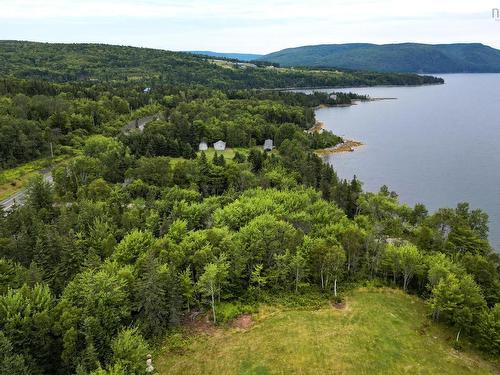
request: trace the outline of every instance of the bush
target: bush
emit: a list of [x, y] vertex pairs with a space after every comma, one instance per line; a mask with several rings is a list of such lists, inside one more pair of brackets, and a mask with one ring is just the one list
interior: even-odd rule
[[185, 337], [181, 332], [175, 332], [168, 335], [165, 341], [163, 350], [180, 354], [186, 351], [189, 345], [189, 339]]
[[112, 341], [113, 363], [123, 369], [125, 374], [140, 374], [144, 372], [145, 364], [149, 349], [148, 345], [142, 336], [138, 332], [137, 328], [129, 328], [122, 330]]
[[333, 296], [331, 300], [332, 303], [337, 304], [341, 304], [345, 302], [345, 297], [341, 295], [336, 295], [338, 296]]
[[244, 304], [238, 301], [231, 302], [221, 302], [216, 305], [217, 316], [220, 323], [226, 323], [239, 316], [243, 314], [248, 314], [253, 313], [257, 310], [255, 306]]
[[278, 305], [289, 308], [294, 308], [315, 309], [324, 307], [328, 304], [330, 297], [329, 293], [311, 289], [307, 292], [303, 293], [284, 292], [279, 294], [268, 293], [262, 294], [262, 301], [272, 305]]
[[390, 287], [391, 285], [386, 283], [382, 280], [378, 278], [373, 278], [375, 279], [364, 280], [360, 283], [356, 283], [355, 286], [359, 287], [374, 288], [383, 288]]
[[454, 340], [452, 345], [455, 350], [460, 351], [463, 349], [463, 345], [462, 342]]

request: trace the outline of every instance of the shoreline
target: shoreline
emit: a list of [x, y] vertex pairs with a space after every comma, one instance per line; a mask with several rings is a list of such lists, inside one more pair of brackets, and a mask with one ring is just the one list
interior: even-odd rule
[[362, 142], [353, 140], [344, 140], [343, 142], [336, 145], [332, 147], [327, 148], [314, 151], [320, 156], [325, 156], [338, 153], [353, 152], [354, 152], [356, 148], [358, 148], [364, 145]]
[[[272, 91], [294, 91], [315, 90], [324, 90], [347, 89], [353, 89], [353, 90], [361, 88], [369, 88], [392, 87], [419, 87], [426, 86], [443, 85], [447, 82], [440, 83], [436, 82], [437, 83], [428, 83], [408, 85], [371, 85], [349, 86], [324, 86], [302, 87], [296, 87], [274, 88], [261, 88], [264, 92], [265, 90]], [[460, 72], [455, 74], [461, 74]]]
[[316, 122], [312, 127], [305, 131], [310, 134], [315, 134], [313, 133], [321, 134], [325, 129], [325, 123], [321, 121], [316, 121]]
[[387, 100], [396, 100], [399, 98], [393, 97], [379, 97], [371, 98], [371, 97], [367, 99], [354, 99], [350, 102], [352, 103], [336, 104], [321, 104], [315, 107], [314, 106], [314, 110], [326, 108], [347, 107], [351, 106], [356, 105], [359, 103], [371, 102]]
[[[340, 143], [332, 147], [321, 149], [314, 151], [320, 156], [325, 156], [335, 154], [337, 153], [354, 152], [356, 148], [360, 147], [364, 145], [362, 142], [354, 140], [345, 139]], [[379, 97], [373, 98], [369, 97], [368, 99], [364, 99], [352, 100], [351, 103], [330, 105], [326, 104], [321, 104], [313, 109], [316, 110], [324, 108], [341, 107], [348, 107], [354, 105], [356, 105], [360, 102], [367, 102], [387, 100], [395, 100], [398, 98], [392, 97]], [[306, 131], [311, 134], [316, 133], [321, 134], [326, 128], [325, 122], [320, 121], [316, 121], [315, 125]]]
[[[360, 141], [344, 139], [342, 142], [332, 147], [321, 149], [315, 150], [316, 154], [320, 156], [324, 156], [338, 153], [351, 152], [355, 151], [355, 148], [365, 145]], [[317, 121], [314, 126], [305, 131], [311, 134], [315, 133], [320, 134], [326, 129], [325, 123], [321, 121]]]
[[[354, 140], [347, 139], [343, 139], [342, 142], [334, 146], [322, 149], [315, 150], [315, 153], [321, 157], [324, 156], [340, 153], [350, 152], [354, 152], [356, 148], [360, 147], [364, 145], [362, 142]], [[348, 104], [334, 104], [336, 105], [321, 104], [314, 108], [315, 111], [322, 108], [341, 107], [346, 107], [359, 104], [358, 102], [380, 101], [383, 100], [394, 100], [398, 98], [394, 98], [370, 98], [363, 100], [354, 100]], [[327, 129], [325, 123], [322, 121], [316, 120], [316, 123], [310, 128], [306, 132], [310, 134], [320, 134]]]

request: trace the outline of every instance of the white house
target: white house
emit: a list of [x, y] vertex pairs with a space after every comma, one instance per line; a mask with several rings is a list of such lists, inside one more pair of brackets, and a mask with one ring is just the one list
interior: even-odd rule
[[220, 140], [214, 143], [214, 149], [217, 151], [224, 151], [226, 147], [226, 143], [224, 141]]
[[199, 143], [199, 151], [206, 151], [208, 150], [208, 146], [206, 142], [203, 141]]
[[270, 139], [266, 139], [264, 143], [263, 149], [265, 150], [263, 151], [272, 151], [273, 147], [273, 141]]
[[337, 95], [335, 94], [331, 94], [330, 93], [329, 98], [333, 100], [337, 100]]

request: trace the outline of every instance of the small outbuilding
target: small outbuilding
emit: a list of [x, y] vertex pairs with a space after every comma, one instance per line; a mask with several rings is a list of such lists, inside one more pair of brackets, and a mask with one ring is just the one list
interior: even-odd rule
[[208, 146], [206, 142], [203, 141], [199, 143], [199, 148], [198, 146], [199, 151], [206, 151], [208, 150]]
[[273, 147], [273, 141], [270, 139], [266, 139], [264, 143], [263, 149], [265, 150], [263, 151], [272, 151]]
[[226, 147], [226, 143], [224, 141], [220, 140], [214, 143], [214, 149], [217, 151], [224, 151]]

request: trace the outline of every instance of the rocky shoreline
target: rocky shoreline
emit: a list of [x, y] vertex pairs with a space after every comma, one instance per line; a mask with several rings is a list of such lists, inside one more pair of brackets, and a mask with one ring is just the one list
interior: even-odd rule
[[344, 140], [343, 142], [332, 147], [319, 150], [315, 151], [321, 156], [338, 153], [348, 152], [352, 152], [356, 149], [355, 148], [359, 147], [363, 145], [363, 143], [358, 141], [352, 140]]

